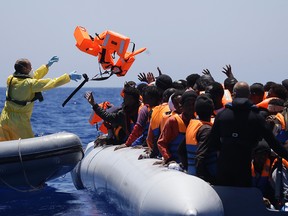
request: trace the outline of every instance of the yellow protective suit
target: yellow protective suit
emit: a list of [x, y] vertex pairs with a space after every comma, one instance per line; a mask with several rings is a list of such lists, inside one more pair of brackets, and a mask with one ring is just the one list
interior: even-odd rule
[[[34, 102], [28, 104], [24, 106], [15, 103], [11, 101], [6, 101], [4, 107], [1, 114], [0, 121], [0, 141], [13, 140], [21, 138], [22, 139], [34, 137], [30, 121], [34, 105]], [[52, 79], [48, 78], [42, 79], [48, 72], [46, 65], [43, 65], [35, 71], [33, 78], [21, 78], [13, 77], [13, 75], [10, 75], [7, 80], [7, 84], [6, 97], [8, 94], [8, 87], [12, 78], [13, 78], [10, 87], [10, 97], [15, 100], [22, 101], [30, 101], [35, 97], [35, 92], [39, 92], [48, 90], [65, 84], [69, 82], [70, 78], [68, 74], [65, 74], [57, 78]]]

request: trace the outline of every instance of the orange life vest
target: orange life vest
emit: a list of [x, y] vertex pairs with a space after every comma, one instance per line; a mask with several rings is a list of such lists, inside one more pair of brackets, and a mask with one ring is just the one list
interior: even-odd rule
[[272, 98], [267, 98], [260, 102], [261, 103], [259, 103], [255, 105], [259, 108], [263, 108], [268, 109], [268, 105], [271, 100], [274, 99], [279, 99], [276, 97], [270, 97]]
[[180, 159], [178, 155], [178, 148], [181, 142], [184, 140], [186, 131], [186, 126], [181, 117], [177, 114], [176, 114], [172, 116], [177, 120], [179, 133], [175, 139], [168, 144], [168, 148], [170, 153], [171, 153], [173, 160], [174, 160], [179, 163], [180, 161]]
[[[186, 146], [187, 154], [188, 170], [188, 174], [192, 175], [196, 175], [196, 156], [198, 147], [197, 134], [200, 128], [205, 124], [212, 126], [212, 123], [210, 122], [203, 121], [196, 119], [191, 119], [187, 128], [186, 133]], [[216, 154], [215, 157], [214, 164], [216, 164]]]
[[253, 163], [253, 160], [251, 163], [251, 167], [252, 181], [252, 185], [255, 187], [259, 188], [262, 192], [264, 195], [266, 190], [266, 189], [269, 184], [269, 178], [271, 170], [271, 162], [269, 158], [267, 158], [263, 167], [262, 171], [260, 175], [256, 175]]
[[[268, 177], [270, 174], [271, 166], [271, 162], [269, 158], [267, 158], [264, 165], [261, 173], [261, 177]], [[251, 169], [252, 177], [256, 177], [256, 175], [253, 162], [251, 164]], [[274, 162], [273, 165], [275, 162], [274, 160]]]
[[152, 113], [150, 121], [150, 126], [153, 132], [154, 136], [159, 136], [160, 134], [160, 124], [163, 118], [163, 114], [169, 111], [170, 110], [169, 107], [168, 103], [163, 103], [157, 106], [152, 109], [153, 110]]
[[[282, 158], [282, 165], [286, 167], [284, 168], [287, 168], [288, 170], [288, 161]], [[273, 162], [272, 167], [276, 167], [275, 166], [278, 161], [278, 158], [276, 158]]]
[[75, 27], [74, 36], [76, 40], [76, 44], [77, 48], [84, 52], [94, 56], [98, 56], [99, 51], [100, 53], [101, 48], [98, 40], [92, 40], [90, 36], [84, 27], [78, 26], [76, 28]]
[[[127, 50], [130, 42], [130, 38], [115, 32], [109, 30], [105, 31], [98, 35], [94, 38], [90, 36], [85, 28], [80, 26], [77, 26], [74, 32], [74, 36], [76, 40], [76, 46], [82, 51], [91, 55], [98, 56], [98, 61], [101, 65], [104, 70], [110, 69], [112, 72], [118, 76], [124, 76], [130, 68], [135, 60], [135, 56], [140, 53], [146, 50], [146, 48], [142, 48], [135, 51], [133, 46], [133, 52], [128, 52]], [[118, 61], [115, 64], [113, 54], [114, 56], [115, 52], [119, 57]]]
[[[99, 123], [104, 120], [99, 116], [92, 110], [92, 111], [89, 118], [89, 123], [92, 125]], [[105, 101], [103, 102], [99, 104], [98, 104], [101, 108], [105, 110], [111, 107], [112, 105], [109, 101]], [[101, 127], [100, 125], [99, 130], [105, 134], [108, 133], [108, 129], [107, 128], [104, 124], [104, 122], [102, 122]]]
[[161, 133], [160, 129], [160, 125], [163, 117], [163, 114], [168, 111], [169, 111], [169, 107], [168, 103], [163, 103], [157, 106], [156, 106], [152, 109], [152, 113], [150, 118], [150, 122], [148, 135], [151, 141], [153, 140], [153, 143], [147, 142], [147, 143], [152, 150], [153, 146], [153, 145], [157, 145], [157, 141]]
[[165, 124], [170, 116], [172, 116], [179, 113], [176, 112], [174, 111], [170, 112], [167, 112], [162, 114], [162, 119], [160, 123], [160, 134], [163, 129]]
[[275, 116], [275, 118], [279, 121], [281, 125], [281, 129], [284, 130], [286, 129], [286, 123], [284, 117], [281, 113], [277, 113]]

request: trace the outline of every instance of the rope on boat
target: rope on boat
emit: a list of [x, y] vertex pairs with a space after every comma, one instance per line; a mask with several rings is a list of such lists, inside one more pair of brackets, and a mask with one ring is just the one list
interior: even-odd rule
[[31, 189], [24, 190], [22, 189], [17, 188], [13, 186], [7, 182], [1, 177], [0, 178], [1, 181], [8, 187], [19, 192], [30, 192], [42, 189], [43, 188], [45, 184], [43, 183], [38, 186], [33, 186], [30, 182], [27, 175], [23, 162], [21, 152], [20, 146], [21, 142], [21, 138], [19, 138], [18, 147], [18, 153], [21, 164], [24, 177], [27, 184], [27, 185], [31, 187]]

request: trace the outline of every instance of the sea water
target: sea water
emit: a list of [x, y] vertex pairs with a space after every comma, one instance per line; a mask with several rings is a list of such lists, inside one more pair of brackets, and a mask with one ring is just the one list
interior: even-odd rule
[[[13, 189], [1, 188], [0, 201], [0, 216], [7, 215], [28, 216], [59, 215], [79, 215], [83, 216], [102, 215], [112, 216], [121, 215], [121, 213], [117, 212], [115, 207], [106, 202], [104, 198], [85, 190], [77, 190], [74, 186], [69, 172], [66, 175], [57, 179], [47, 182], [47, 186], [42, 189], [34, 191], [22, 191]], [[42, 93], [45, 101], [35, 103], [31, 121], [34, 132], [36, 136], [41, 136], [56, 133], [62, 131], [70, 132], [78, 135], [81, 140], [84, 149], [89, 142], [95, 140], [97, 133], [95, 126], [90, 125], [88, 121], [92, 109], [90, 105], [84, 97], [85, 91], [92, 91], [96, 102], [100, 103], [107, 100], [117, 106], [121, 105], [122, 99], [120, 95], [121, 88], [81, 88], [63, 108], [62, 105], [66, 98], [73, 92], [74, 88], [57, 88]], [[0, 88], [0, 106], [2, 111], [5, 100], [5, 88]]]

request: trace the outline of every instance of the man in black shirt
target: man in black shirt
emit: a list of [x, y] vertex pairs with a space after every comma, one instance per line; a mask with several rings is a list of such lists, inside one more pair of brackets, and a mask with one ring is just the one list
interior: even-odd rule
[[245, 82], [237, 82], [233, 89], [233, 100], [231, 104], [226, 105], [226, 108], [216, 116], [211, 132], [208, 143], [209, 148], [218, 150], [219, 152], [216, 177], [217, 184], [228, 186], [251, 187], [251, 159], [252, 151], [256, 146], [259, 140], [264, 138], [271, 148], [280, 156], [288, 160], [288, 153], [276, 139], [268, 125], [263, 117], [259, 115], [258, 110], [249, 99], [250, 92], [249, 85]]

